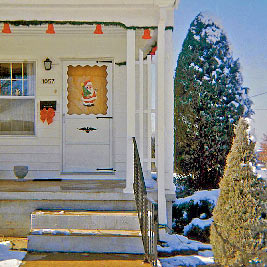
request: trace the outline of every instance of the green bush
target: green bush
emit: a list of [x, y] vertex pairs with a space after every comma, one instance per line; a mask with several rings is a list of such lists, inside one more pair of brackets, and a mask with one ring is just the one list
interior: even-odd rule
[[192, 226], [189, 231], [188, 231], [186, 235], [188, 238], [197, 240], [201, 242], [208, 243], [210, 242], [210, 226], [204, 227], [203, 229], [198, 226]]
[[193, 218], [199, 218], [201, 214], [205, 213], [208, 219], [212, 217], [212, 213], [214, 206], [213, 204], [206, 200], [201, 200], [195, 204], [193, 200], [190, 200], [190, 201], [179, 205], [175, 204], [173, 206], [173, 219], [174, 217], [173, 224], [173, 228], [174, 232], [179, 233], [179, 234], [183, 232], [184, 227], [191, 222]]
[[187, 175], [176, 174], [173, 181], [176, 188], [176, 198], [184, 198], [184, 197], [192, 195], [195, 192], [194, 187], [194, 181], [191, 174]]
[[247, 266], [251, 264], [252, 260], [256, 258], [262, 263], [264, 262], [263, 255], [267, 253], [262, 253], [265, 245], [266, 247], [266, 236], [267, 222], [263, 215], [266, 208], [267, 195], [265, 182], [254, 174], [251, 167], [255, 160], [254, 148], [255, 144], [249, 140], [248, 132], [248, 125], [244, 119], [240, 119], [235, 132], [235, 136], [231, 150], [227, 157], [227, 162], [223, 177], [220, 183], [220, 193], [218, 201], [213, 213], [214, 224], [212, 224], [210, 237], [216, 263], [226, 266]]

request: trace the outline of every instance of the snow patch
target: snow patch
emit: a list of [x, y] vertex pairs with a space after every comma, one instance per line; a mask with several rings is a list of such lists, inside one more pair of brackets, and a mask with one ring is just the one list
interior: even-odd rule
[[213, 257], [206, 257], [194, 255], [190, 256], [177, 256], [168, 258], [160, 259], [160, 261], [162, 265], [162, 267], [166, 267], [183, 266], [192, 266], [194, 267], [200, 265], [204, 265], [213, 264], [214, 262], [214, 261]]
[[205, 251], [200, 251], [199, 250], [198, 255], [205, 257], [213, 257], [214, 256], [212, 251], [210, 250], [203, 250]]
[[36, 235], [49, 234], [56, 235], [60, 234], [63, 235], [69, 235], [71, 234], [70, 231], [66, 230], [62, 230], [46, 229], [39, 229], [41, 230], [36, 230], [32, 231], [32, 233], [30, 234]]
[[213, 220], [212, 218], [206, 219], [204, 219], [194, 218], [189, 224], [184, 227], [184, 235], [188, 235], [186, 234], [195, 226], [200, 227], [198, 228], [203, 229], [210, 226], [212, 224]]
[[201, 201], [205, 200], [211, 203], [215, 206], [217, 202], [217, 200], [219, 196], [220, 190], [218, 189], [214, 189], [212, 190], [208, 190], [196, 191], [193, 195], [183, 198], [176, 199], [175, 204], [175, 205], [179, 205], [183, 204], [188, 203], [192, 200], [194, 203], [195, 204], [200, 204], [200, 200]]
[[187, 237], [180, 235], [176, 234], [168, 235], [170, 234], [166, 234], [162, 236], [159, 239], [165, 243], [164, 246], [159, 246], [158, 244], [157, 248], [158, 252], [166, 253], [171, 254], [176, 251], [190, 251], [207, 250], [211, 250], [212, 246], [209, 244], [205, 244], [198, 241], [188, 239]]
[[6, 242], [0, 242], [0, 266], [3, 267], [19, 267], [26, 254], [26, 252], [18, 251], [13, 251], [9, 250], [11, 247], [11, 243], [8, 241], [4, 241]]

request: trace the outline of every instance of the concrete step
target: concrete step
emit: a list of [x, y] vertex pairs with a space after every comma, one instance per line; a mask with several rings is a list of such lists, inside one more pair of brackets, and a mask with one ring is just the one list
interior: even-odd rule
[[137, 212], [131, 211], [92, 211], [58, 210], [35, 210], [31, 215], [31, 229], [73, 229], [94, 230], [98, 229], [105, 230], [131, 230], [138, 231], [140, 230]]
[[101, 253], [115, 253], [138, 254], [144, 254], [143, 246], [140, 231], [111, 230], [88, 230], [68, 229], [67, 231], [64, 229], [34, 229], [28, 237], [28, 251], [49, 252], [78, 252]]

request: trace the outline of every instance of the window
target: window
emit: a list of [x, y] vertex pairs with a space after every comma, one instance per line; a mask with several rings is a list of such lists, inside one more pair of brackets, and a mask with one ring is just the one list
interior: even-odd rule
[[0, 63], [0, 135], [34, 135], [35, 94], [35, 64], [31, 62], [24, 63], [20, 62], [14, 63]]

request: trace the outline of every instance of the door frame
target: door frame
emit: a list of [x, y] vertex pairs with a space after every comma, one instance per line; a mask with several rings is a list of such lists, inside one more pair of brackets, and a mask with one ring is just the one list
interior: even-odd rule
[[[105, 115], [100, 114], [99, 117], [107, 117], [111, 120], [109, 126], [110, 127], [109, 144], [110, 149], [109, 152], [109, 158], [110, 166], [114, 167], [113, 154], [113, 98], [112, 100], [113, 92], [113, 79], [114, 63], [112, 59], [108, 60], [107, 59], [103, 60], [99, 59], [62, 59], [62, 90], [61, 125], [62, 129], [61, 134], [61, 150], [62, 154], [61, 159], [62, 164], [61, 165], [61, 174], [70, 174], [74, 173], [77, 174], [77, 172], [70, 172], [64, 170], [65, 158], [65, 142], [66, 138], [65, 125], [65, 121], [67, 109], [67, 85], [68, 87], [67, 80], [67, 71], [68, 65], [76, 66], [80, 65], [81, 66], [87, 66], [85, 65], [94, 66], [107, 66], [107, 95], [108, 101], [107, 103], [108, 107], [107, 114]], [[69, 116], [73, 116], [77, 118], [82, 118], [79, 116], [89, 116], [89, 118], [94, 118], [98, 115], [91, 114], [89, 115], [67, 115]], [[90, 172], [80, 172], [80, 174], [103, 174], [100, 172], [94, 172], [88, 171]], [[106, 174], [112, 173], [116, 170], [108, 172], [105, 171]]]

